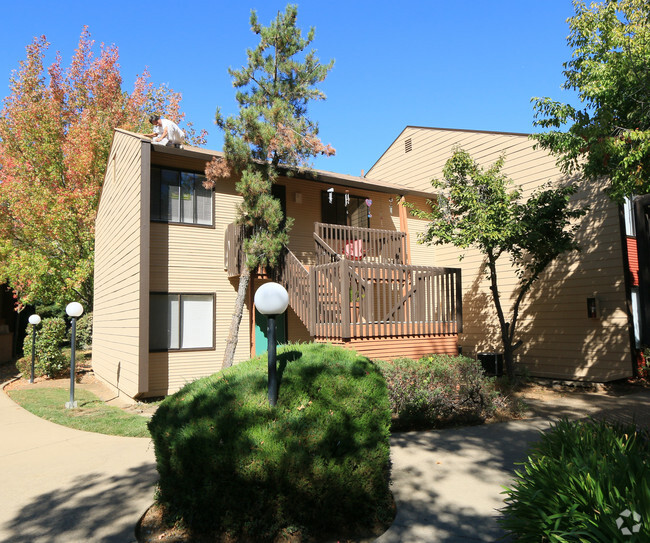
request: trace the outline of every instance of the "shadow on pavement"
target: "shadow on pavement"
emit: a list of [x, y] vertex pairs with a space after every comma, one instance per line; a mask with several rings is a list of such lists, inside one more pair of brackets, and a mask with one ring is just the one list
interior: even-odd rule
[[[4, 534], [11, 543], [34, 543], [60, 541], [71, 542], [85, 542], [126, 543], [135, 541], [134, 530], [136, 522], [147, 506], [140, 510], [133, 510], [134, 500], [137, 504], [139, 497], [153, 492], [153, 482], [157, 480], [155, 465], [144, 463], [140, 466], [134, 467], [120, 475], [108, 476], [104, 474], [90, 473], [74, 479], [71, 486], [37, 496], [24, 506], [16, 517], [4, 525]], [[83, 458], [79, 458], [79, 462], [83, 464]]]

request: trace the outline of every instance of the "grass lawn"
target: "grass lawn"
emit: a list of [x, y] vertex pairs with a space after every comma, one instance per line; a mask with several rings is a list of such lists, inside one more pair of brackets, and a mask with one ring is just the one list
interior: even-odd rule
[[126, 413], [120, 408], [107, 405], [92, 393], [79, 389], [75, 389], [75, 398], [79, 407], [75, 409], [66, 409], [65, 404], [69, 399], [69, 389], [53, 388], [42, 388], [30, 390], [15, 390], [7, 392], [11, 399], [35, 415], [55, 423], [76, 429], [104, 434], [131, 437], [151, 437], [147, 428], [148, 418], [137, 414]]

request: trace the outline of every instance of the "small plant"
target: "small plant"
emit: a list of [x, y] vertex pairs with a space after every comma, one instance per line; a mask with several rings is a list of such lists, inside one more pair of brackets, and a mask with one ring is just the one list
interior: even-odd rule
[[392, 362], [378, 362], [387, 382], [393, 417], [393, 430], [402, 430], [427, 427], [439, 427], [462, 423], [475, 423], [484, 421], [486, 417], [492, 414], [498, 406], [498, 394], [495, 390], [494, 379], [485, 376], [480, 363], [467, 357], [442, 355], [428, 355], [417, 361], [405, 358], [397, 359]]
[[650, 541], [650, 437], [647, 431], [641, 432], [632, 424], [626, 425], [594, 420], [573, 422], [562, 420], [555, 424], [532, 448], [531, 453], [521, 469], [516, 471], [516, 479], [511, 488], [507, 488], [501, 525], [520, 542], [578, 542], [601, 543], [621, 542], [638, 543]]
[[[66, 340], [66, 330], [65, 321], [61, 318], [45, 318], [37, 328], [36, 343], [35, 376], [59, 377], [70, 369], [69, 361], [62, 351], [61, 346]], [[31, 323], [27, 328], [27, 334], [23, 344], [24, 357], [18, 361], [16, 367], [25, 378], [30, 375], [33, 329]]]
[[645, 347], [640, 353], [638, 359], [638, 376], [642, 379], [650, 379], [650, 347]]

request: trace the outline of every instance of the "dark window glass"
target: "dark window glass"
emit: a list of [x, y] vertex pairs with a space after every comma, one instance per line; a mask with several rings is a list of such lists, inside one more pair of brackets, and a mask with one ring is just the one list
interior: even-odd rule
[[203, 188], [204, 175], [198, 173], [153, 167], [151, 173], [151, 220], [164, 222], [206, 225], [213, 225], [213, 190]]

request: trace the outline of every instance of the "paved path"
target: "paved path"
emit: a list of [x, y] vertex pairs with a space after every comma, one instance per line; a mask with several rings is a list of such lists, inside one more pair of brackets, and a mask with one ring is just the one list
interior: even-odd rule
[[[74, 430], [44, 421], [24, 411], [0, 391], [0, 541], [15, 543], [128, 543], [134, 541], [133, 531], [138, 518], [152, 502], [156, 474], [153, 449], [149, 439], [114, 437]], [[650, 424], [650, 389], [617, 396], [598, 394], [570, 394], [558, 396], [551, 402], [528, 399], [533, 419], [448, 430], [394, 434], [391, 439], [391, 455], [393, 463], [393, 491], [399, 509], [393, 526], [378, 539], [378, 543], [396, 543], [496, 541], [502, 533], [496, 521], [502, 502], [502, 487], [511, 481], [514, 463], [524, 460], [529, 445], [551, 421], [562, 416], [577, 418], [593, 415]]]
[[134, 528], [139, 518], [153, 500], [154, 485], [157, 480], [153, 448], [150, 439], [117, 437], [75, 430], [54, 424], [36, 417], [15, 404], [4, 392], [0, 392], [0, 541], [10, 543], [98, 543], [127, 543], [135, 541]]
[[502, 505], [502, 485], [508, 485], [512, 480], [515, 463], [525, 460], [530, 444], [538, 439], [540, 431], [546, 430], [552, 421], [564, 417], [575, 419], [593, 416], [650, 426], [650, 389], [628, 390], [623, 394], [614, 395], [579, 393], [558, 394], [551, 402], [527, 398], [531, 419], [437, 431], [394, 434], [391, 439], [391, 448], [393, 491], [397, 505], [397, 515], [391, 528], [378, 539], [378, 543], [419, 543], [426, 542], [455, 543], [479, 541], [496, 542], [504, 533], [497, 524], [498, 510]]

